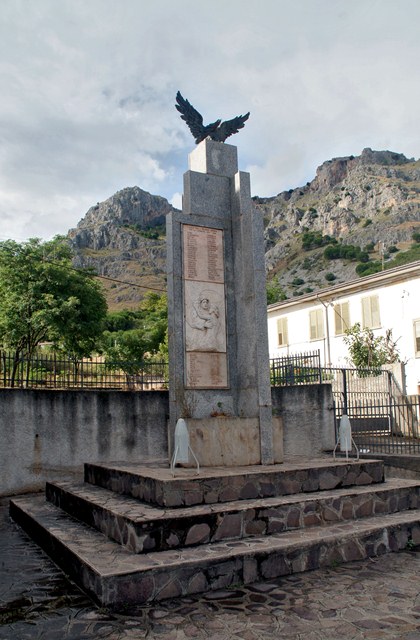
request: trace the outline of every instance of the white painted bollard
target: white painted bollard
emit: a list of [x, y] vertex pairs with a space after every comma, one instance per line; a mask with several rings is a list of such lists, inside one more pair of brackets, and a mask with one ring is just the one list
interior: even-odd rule
[[352, 436], [352, 432], [350, 420], [347, 414], [343, 414], [340, 420], [338, 439], [336, 445], [334, 449], [334, 460], [337, 447], [340, 446], [340, 451], [346, 454], [346, 460], [348, 460], [349, 452], [351, 452], [354, 445], [357, 455], [356, 460], [359, 460], [359, 451], [354, 441]]
[[199, 474], [199, 462], [190, 445], [189, 436], [187, 425], [183, 418], [179, 418], [176, 424], [174, 438], [174, 453], [171, 462], [172, 475], [175, 476], [175, 467], [177, 463], [188, 463], [189, 459], [189, 453], [190, 451], [195, 460], [197, 465], [197, 474]]
[[339, 431], [339, 439], [340, 451], [348, 454], [352, 449], [352, 433], [350, 420], [345, 413], [341, 418], [340, 422]]

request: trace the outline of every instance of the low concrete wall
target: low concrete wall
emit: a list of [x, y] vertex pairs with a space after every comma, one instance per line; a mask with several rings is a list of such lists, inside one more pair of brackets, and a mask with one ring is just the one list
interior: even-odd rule
[[[3, 389], [0, 393], [0, 496], [42, 490], [46, 480], [69, 478], [82, 473], [84, 462], [148, 462], [168, 459], [167, 435], [167, 424], [169, 400], [167, 391], [130, 392], [110, 391], [62, 391]], [[284, 459], [291, 455], [315, 456], [334, 447], [334, 418], [330, 385], [309, 385], [311, 386], [272, 388], [273, 413], [280, 419], [284, 435]]]
[[118, 461], [139, 462], [167, 458], [167, 439], [168, 393], [164, 391], [136, 392], [101, 391], [61, 391], [0, 389], [0, 496], [44, 489], [45, 480], [62, 478], [81, 473], [84, 462]]
[[410, 455], [404, 454], [370, 453], [366, 454], [361, 454], [360, 458], [377, 459], [383, 460], [385, 467], [385, 477], [388, 478], [394, 477], [419, 480], [420, 478], [420, 454], [414, 454]]
[[296, 456], [315, 457], [326, 451], [333, 451], [335, 444], [335, 430], [332, 389], [330, 384], [284, 387], [272, 387], [272, 395], [273, 413], [281, 418], [283, 422], [283, 444], [284, 460], [287, 461], [288, 456]]

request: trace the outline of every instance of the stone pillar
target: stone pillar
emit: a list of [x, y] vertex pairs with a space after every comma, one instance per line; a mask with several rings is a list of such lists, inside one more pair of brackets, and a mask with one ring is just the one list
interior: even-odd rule
[[189, 169], [184, 176], [184, 192], [182, 213], [171, 214], [167, 217], [170, 396], [170, 418], [169, 439], [171, 452], [175, 423], [180, 416], [186, 419], [192, 447], [203, 466], [269, 464], [282, 461], [282, 447], [280, 425], [272, 417], [268, 348], [263, 229], [262, 219], [254, 210], [250, 194], [249, 174], [238, 171], [237, 147], [206, 139], [197, 146], [189, 157]]

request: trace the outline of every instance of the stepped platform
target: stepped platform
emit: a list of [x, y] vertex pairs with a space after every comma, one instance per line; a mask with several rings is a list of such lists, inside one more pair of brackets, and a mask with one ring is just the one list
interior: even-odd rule
[[115, 495], [111, 491], [94, 486], [65, 482], [47, 483], [46, 492], [47, 500], [74, 517], [99, 530], [107, 536], [135, 553], [166, 550], [222, 541], [235, 540], [299, 529], [405, 510], [420, 508], [420, 484], [413, 481], [392, 479], [383, 485], [369, 485], [304, 494], [300, 493], [291, 495], [228, 502], [216, 504], [164, 509], [143, 503], [131, 497]]
[[420, 481], [394, 479], [384, 482], [382, 461], [323, 460], [299, 461], [273, 467], [257, 467], [204, 469], [198, 477], [193, 469], [179, 469], [174, 479], [169, 469], [154, 469], [122, 465], [86, 465], [85, 475], [99, 484], [63, 482], [47, 483], [46, 496], [24, 497], [11, 500], [10, 514], [79, 585], [104, 606], [115, 608], [228, 587], [233, 584], [248, 583], [404, 549], [409, 544], [420, 544]]
[[306, 460], [267, 466], [223, 467], [203, 468], [197, 476], [194, 469], [177, 469], [175, 478], [168, 467], [152, 469], [135, 465], [85, 464], [85, 482], [92, 484], [163, 507], [176, 507], [215, 503], [256, 498], [261, 498], [305, 492], [321, 491], [334, 488], [383, 482], [384, 478], [383, 463], [378, 460], [345, 461], [324, 458], [310, 462]]

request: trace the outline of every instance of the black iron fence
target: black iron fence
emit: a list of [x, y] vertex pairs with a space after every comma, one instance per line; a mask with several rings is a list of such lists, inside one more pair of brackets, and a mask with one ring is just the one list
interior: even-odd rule
[[141, 362], [109, 361], [102, 357], [81, 359], [81, 360], [64, 358], [56, 354], [36, 354], [31, 359], [21, 358], [17, 359], [10, 353], [4, 351], [0, 353], [0, 387], [25, 388], [48, 388], [52, 389], [85, 388], [128, 390], [150, 390], [168, 388], [168, 363], [148, 361]]
[[274, 358], [270, 360], [270, 377], [272, 386], [277, 386], [320, 383], [322, 382], [322, 372], [320, 364], [320, 351], [313, 351], [284, 357]]
[[332, 387], [337, 427], [342, 414], [347, 414], [351, 421], [353, 437], [360, 450], [366, 453], [382, 452], [395, 453], [420, 454], [420, 395], [404, 395], [391, 372], [380, 368], [370, 369], [363, 369], [332, 367], [320, 367], [319, 354], [315, 352], [279, 358], [271, 360], [271, 381], [274, 386], [311, 384], [329, 382]]
[[[337, 426], [342, 415], [346, 413], [351, 421], [354, 438], [359, 448], [367, 453], [379, 451], [393, 453], [420, 453], [420, 395], [408, 396], [404, 395], [390, 372], [380, 369], [356, 369], [332, 367], [320, 367], [320, 352], [310, 352], [281, 358], [275, 358], [270, 361], [271, 385], [276, 386], [330, 383], [332, 387]], [[65, 389], [86, 388], [126, 390], [151, 390], [168, 388], [169, 373], [167, 363], [148, 361], [141, 362], [111, 361], [101, 357], [78, 360], [65, 358], [55, 354], [38, 353], [30, 359], [15, 359], [11, 353], [0, 351], [0, 387]]]

